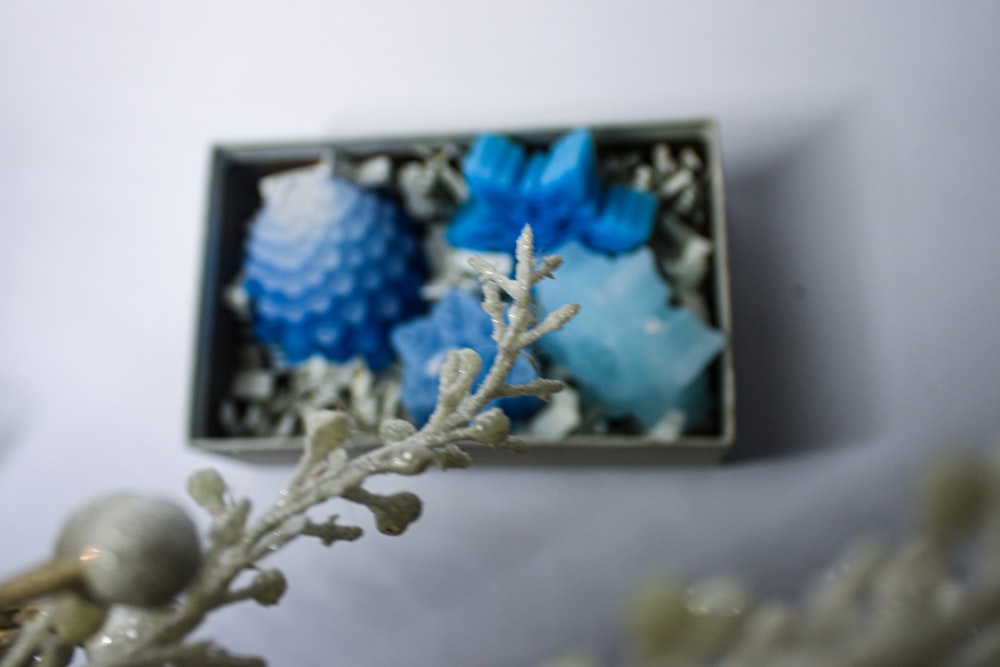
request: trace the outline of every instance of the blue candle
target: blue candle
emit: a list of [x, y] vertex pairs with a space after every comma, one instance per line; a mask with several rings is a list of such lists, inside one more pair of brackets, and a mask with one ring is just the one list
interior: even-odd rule
[[452, 245], [478, 250], [513, 252], [516, 238], [525, 224], [530, 224], [535, 234], [536, 246], [540, 251], [550, 251], [570, 240], [578, 238], [594, 249], [610, 253], [626, 252], [647, 241], [652, 231], [657, 205], [655, 196], [630, 188], [616, 186], [606, 189], [600, 182], [595, 166], [595, 149], [589, 130], [578, 129], [563, 136], [547, 151], [529, 155], [522, 146], [503, 137], [487, 134], [478, 136], [464, 159], [462, 168], [472, 197], [455, 213], [446, 235]]
[[421, 311], [419, 289], [425, 277], [424, 261], [411, 223], [393, 202], [329, 174], [323, 168], [290, 171], [264, 179], [260, 185], [264, 203], [252, 221], [246, 245], [245, 287], [252, 301], [255, 335], [278, 350], [287, 362], [296, 364], [317, 353], [337, 362], [361, 355], [372, 369], [384, 368], [393, 358], [387, 338], [392, 327]]

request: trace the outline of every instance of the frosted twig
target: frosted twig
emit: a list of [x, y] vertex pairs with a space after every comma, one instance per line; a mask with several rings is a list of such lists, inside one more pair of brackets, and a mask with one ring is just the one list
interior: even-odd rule
[[32, 660], [47, 635], [49, 628], [49, 618], [43, 609], [22, 626], [14, 643], [0, 659], [0, 667], [20, 667]]
[[[259, 571], [258, 562], [300, 536], [317, 536], [325, 545], [357, 539], [363, 532], [358, 526], [340, 525], [334, 516], [320, 524], [306, 517], [310, 509], [336, 498], [363, 505], [373, 513], [378, 531], [398, 536], [421, 515], [421, 502], [413, 493], [374, 494], [363, 487], [367, 477], [383, 474], [414, 475], [435, 464], [442, 468], [467, 467], [470, 458], [456, 445], [467, 439], [494, 446], [518, 447], [520, 441], [510, 436], [510, 421], [500, 408], [485, 408], [494, 399], [531, 394], [546, 398], [563, 387], [561, 382], [540, 378], [522, 385], [511, 385], [505, 381], [523, 349], [548, 332], [562, 327], [576, 312], [576, 307], [561, 308], [533, 326], [531, 296], [533, 287], [559, 266], [559, 258], [545, 258], [535, 264], [532, 230], [526, 227], [517, 242], [515, 278], [510, 278], [482, 259], [469, 262], [481, 273], [484, 295], [483, 307], [491, 319], [498, 352], [477, 389], [471, 389], [483, 363], [479, 355], [469, 349], [451, 351], [441, 369], [438, 404], [425, 426], [419, 429], [402, 420], [387, 419], [379, 429], [380, 447], [352, 458], [343, 448], [349, 434], [349, 417], [341, 411], [316, 411], [303, 415], [306, 427], [305, 449], [281, 498], [261, 516], [250, 523], [250, 501], [232, 499], [222, 477], [212, 469], [195, 473], [189, 484], [189, 493], [213, 518], [209, 547], [204, 555], [201, 571], [182, 596], [170, 609], [112, 608], [112, 620], [86, 644], [94, 667], [153, 665], [211, 665], [241, 667], [263, 664], [259, 660], [229, 656], [210, 645], [181, 643], [215, 609], [247, 599], [268, 605], [278, 603], [287, 585], [278, 570]], [[258, 571], [250, 585], [235, 586], [236, 579], [246, 572]]]
[[516, 385], [507, 385], [501, 389], [501, 395], [505, 397], [524, 396], [537, 396], [545, 400], [552, 394], [562, 390], [565, 385], [560, 381], [543, 378], [538, 378], [527, 383]]
[[955, 460], [933, 466], [922, 500], [922, 529], [907, 543], [891, 552], [867, 540], [858, 543], [817, 581], [798, 612], [776, 603], [750, 604], [739, 610], [723, 595], [692, 597], [695, 586], [666, 582], [648, 584], [636, 599], [634, 620], [640, 666], [675, 665], [729, 667], [893, 667], [992, 667], [1000, 658], [1000, 569], [997, 558], [1000, 545], [1000, 468], [995, 463]]
[[565, 322], [576, 315], [579, 311], [579, 306], [576, 304], [566, 304], [547, 314], [545, 318], [531, 330], [524, 333], [521, 338], [521, 343], [526, 347], [532, 345], [543, 336], [554, 331], [561, 330]]
[[101, 659], [89, 662], [89, 667], [158, 667], [165, 664], [178, 667], [266, 667], [266, 663], [260, 658], [236, 656], [227, 653], [210, 642], [201, 642], [192, 644], [179, 644], [148, 649], [140, 656], [118, 657], [106, 660]]

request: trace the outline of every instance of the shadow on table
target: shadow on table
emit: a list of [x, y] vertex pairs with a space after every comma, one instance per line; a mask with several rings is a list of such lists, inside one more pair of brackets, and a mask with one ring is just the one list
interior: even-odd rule
[[866, 211], [859, 127], [849, 115], [825, 120], [777, 155], [740, 160], [727, 174], [727, 189], [734, 316], [734, 342], [738, 399], [738, 438], [732, 461], [755, 459], [867, 442], [878, 428], [878, 379], [873, 361], [869, 293], [865, 293], [876, 261], [866, 245], [873, 221]]

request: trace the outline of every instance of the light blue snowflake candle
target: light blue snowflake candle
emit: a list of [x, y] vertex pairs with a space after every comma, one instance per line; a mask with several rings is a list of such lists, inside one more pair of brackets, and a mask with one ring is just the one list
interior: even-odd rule
[[687, 307], [670, 307], [670, 287], [657, 275], [651, 251], [645, 247], [616, 258], [593, 252], [576, 242], [564, 245], [559, 251], [565, 262], [557, 280], [540, 282], [535, 293], [544, 311], [572, 300], [582, 308], [570, 327], [545, 337], [539, 347], [557, 365], [563, 367], [572, 375], [589, 407], [602, 406], [609, 417], [633, 417], [650, 430], [671, 413], [683, 413], [685, 429], [695, 425], [711, 407], [707, 367], [725, 346], [725, 335], [703, 324]]
[[245, 250], [244, 285], [252, 302], [255, 334], [264, 342], [273, 345], [289, 363], [298, 363], [317, 353], [337, 362], [361, 355], [374, 370], [384, 367], [393, 359], [387, 336], [392, 327], [420, 311], [419, 289], [426, 275], [418, 241], [408, 220], [393, 202], [331, 175], [326, 168], [318, 167], [291, 171], [265, 178], [259, 186], [264, 204], [252, 220]]

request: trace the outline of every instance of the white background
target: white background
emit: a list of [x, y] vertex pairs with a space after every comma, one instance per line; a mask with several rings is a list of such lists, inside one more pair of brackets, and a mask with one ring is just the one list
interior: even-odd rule
[[[267, 655], [273, 665], [516, 666], [577, 646], [615, 654], [624, 599], [641, 574], [665, 568], [692, 575], [735, 570], [766, 594], [790, 595], [855, 532], [902, 532], [915, 469], [929, 454], [989, 442], [997, 431], [1000, 390], [1000, 185], [1000, 4], [991, 2], [342, 2], [7, 2], [0, 11], [0, 574], [45, 557], [63, 516], [84, 498], [113, 489], [134, 489], [180, 496], [188, 472], [207, 463], [221, 468], [237, 491], [266, 504], [289, 471], [253, 467], [187, 451], [184, 434], [201, 253], [208, 152], [211, 142], [294, 139], [717, 116], [721, 124], [729, 200], [741, 430], [735, 462], [714, 470], [482, 469], [380, 481], [379, 488], [411, 489], [426, 499], [425, 516], [401, 539], [372, 535], [329, 551], [310, 541], [280, 556], [292, 586], [279, 609], [239, 608], [223, 613], [203, 631], [236, 651]], [[347, 506], [343, 517], [372, 526], [364, 511]]]

